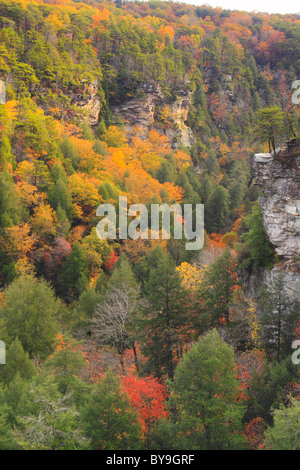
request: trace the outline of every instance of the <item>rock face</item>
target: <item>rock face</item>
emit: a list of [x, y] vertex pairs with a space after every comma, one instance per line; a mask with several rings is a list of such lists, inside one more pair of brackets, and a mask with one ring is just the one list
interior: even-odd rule
[[99, 99], [97, 95], [98, 89], [98, 85], [96, 80], [86, 86], [86, 89], [82, 95], [76, 95], [74, 101], [77, 106], [86, 116], [87, 121], [89, 125], [93, 126], [98, 123], [99, 115], [101, 108], [101, 104]]
[[155, 111], [156, 107], [163, 99], [163, 95], [159, 86], [151, 83], [141, 85], [138, 91], [139, 97], [132, 99], [112, 108], [112, 113], [115, 118], [121, 118], [124, 123], [126, 129], [129, 134], [132, 132], [134, 126], [138, 126], [142, 134], [146, 134], [153, 125], [155, 121]]
[[181, 90], [177, 94], [177, 98], [175, 102], [170, 105], [170, 120], [173, 125], [173, 128], [165, 130], [165, 134], [173, 144], [175, 148], [180, 144], [185, 146], [190, 147], [195, 143], [195, 140], [192, 131], [186, 124], [188, 117], [189, 109], [191, 102], [191, 92], [186, 92]]
[[263, 192], [263, 196], [258, 200], [262, 209], [264, 226], [271, 242], [275, 247], [277, 254], [287, 259], [291, 259], [300, 256], [300, 156], [289, 156], [279, 153], [279, 155], [271, 156], [263, 162], [261, 155], [254, 158], [255, 184], [259, 186]]
[[138, 128], [139, 134], [141, 138], [145, 138], [151, 129], [155, 129], [160, 133], [166, 135], [170, 141], [171, 147], [176, 148], [181, 144], [189, 147], [193, 145], [195, 139], [191, 130], [186, 124], [191, 100], [191, 92], [184, 90], [177, 90], [176, 99], [173, 103], [167, 103], [160, 88], [156, 83], [150, 82], [140, 86], [137, 93], [138, 97], [127, 101], [117, 106], [113, 107], [112, 112], [116, 120], [121, 119], [129, 136], [132, 134], [134, 128]]
[[297, 151], [282, 151], [277, 155], [267, 155], [258, 154], [254, 159], [255, 184], [259, 186], [263, 193], [259, 200], [263, 216], [263, 223], [269, 238], [281, 260], [272, 270], [261, 270], [254, 276], [247, 279], [248, 288], [255, 296], [255, 292], [262, 282], [269, 284], [277, 274], [282, 273], [286, 291], [292, 301], [300, 299], [300, 157], [299, 147]]

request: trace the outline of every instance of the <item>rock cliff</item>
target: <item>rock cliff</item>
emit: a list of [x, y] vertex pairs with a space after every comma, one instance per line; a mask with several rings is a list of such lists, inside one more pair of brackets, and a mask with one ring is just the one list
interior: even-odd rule
[[146, 137], [151, 129], [156, 129], [160, 134], [165, 134], [168, 138], [172, 147], [176, 148], [181, 144], [190, 148], [194, 143], [194, 137], [192, 132], [186, 123], [191, 102], [191, 92], [187, 90], [177, 90], [176, 99], [170, 103], [165, 99], [159, 85], [151, 82], [141, 85], [137, 91], [137, 97], [129, 100], [117, 106], [113, 106], [112, 113], [116, 120], [121, 119], [129, 136], [132, 134], [134, 128], [138, 128], [141, 138]]
[[[255, 156], [253, 166], [255, 177], [255, 183], [262, 191], [262, 195], [259, 199], [259, 203], [261, 207], [263, 216], [263, 223], [266, 231], [271, 242], [275, 248], [280, 260], [272, 270], [259, 272], [256, 277], [258, 282], [270, 282], [273, 276], [280, 272], [284, 275], [284, 282], [288, 293], [291, 299], [300, 299], [300, 149], [298, 145], [291, 149], [285, 149], [281, 151], [276, 155], [264, 155], [260, 154]], [[252, 288], [256, 289], [253, 284]]]
[[255, 184], [259, 186], [263, 193], [259, 200], [263, 215], [263, 223], [271, 242], [274, 246], [278, 255], [288, 259], [292, 259], [296, 257], [300, 257], [300, 155], [290, 155], [285, 152], [281, 152], [275, 156], [271, 156], [264, 161], [259, 156], [254, 159]]
[[97, 95], [98, 90], [98, 86], [97, 81], [93, 82], [85, 85], [83, 93], [75, 96], [73, 99], [73, 101], [80, 110], [81, 113], [86, 116], [87, 121], [89, 125], [93, 126], [98, 123], [99, 115], [101, 109], [101, 105], [100, 100]]

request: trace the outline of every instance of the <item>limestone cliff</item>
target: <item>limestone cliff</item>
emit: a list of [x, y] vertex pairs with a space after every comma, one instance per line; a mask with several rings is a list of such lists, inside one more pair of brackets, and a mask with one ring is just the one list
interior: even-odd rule
[[253, 166], [255, 177], [255, 183], [262, 191], [262, 195], [259, 199], [259, 203], [261, 207], [263, 216], [263, 224], [270, 240], [279, 256], [280, 261], [276, 265], [271, 271], [263, 271], [259, 273], [260, 279], [265, 282], [269, 282], [277, 272], [282, 272], [284, 276], [284, 280], [286, 288], [291, 298], [299, 300], [300, 296], [300, 149], [297, 143], [293, 148], [281, 150], [277, 155], [269, 154], [257, 154], [254, 158], [254, 162]]
[[116, 120], [121, 119], [129, 136], [133, 133], [133, 128], [138, 128], [139, 134], [142, 138], [146, 137], [151, 129], [156, 129], [160, 134], [165, 134], [168, 138], [172, 147], [176, 148], [181, 144], [190, 148], [194, 143], [194, 137], [192, 132], [186, 123], [191, 102], [191, 92], [188, 90], [177, 90], [176, 99], [171, 103], [166, 100], [159, 85], [153, 82], [142, 84], [137, 91], [137, 97], [124, 102], [121, 104], [112, 108], [112, 113]]

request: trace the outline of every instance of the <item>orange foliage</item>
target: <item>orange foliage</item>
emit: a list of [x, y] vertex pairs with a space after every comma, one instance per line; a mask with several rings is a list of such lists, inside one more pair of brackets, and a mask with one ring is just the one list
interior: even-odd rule
[[158, 420], [162, 418], [167, 418], [167, 413], [165, 404], [167, 397], [167, 392], [166, 388], [158, 379], [151, 376], [141, 378], [133, 375], [122, 377], [122, 383], [124, 388], [129, 395], [131, 406], [138, 412], [142, 426], [143, 432], [147, 433]]
[[223, 240], [223, 236], [221, 234], [213, 233], [211, 234], [208, 242], [207, 245], [208, 248], [216, 248], [223, 249], [227, 246], [226, 245]]

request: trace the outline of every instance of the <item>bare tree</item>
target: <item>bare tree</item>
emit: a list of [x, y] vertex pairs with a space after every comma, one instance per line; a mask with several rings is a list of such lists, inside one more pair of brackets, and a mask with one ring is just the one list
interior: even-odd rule
[[24, 416], [22, 419], [25, 429], [23, 435], [25, 439], [41, 448], [45, 448], [51, 450], [58, 450], [65, 447], [75, 449], [79, 446], [86, 445], [88, 442], [81, 429], [75, 425], [77, 418], [79, 414], [70, 402], [71, 394], [60, 396], [50, 396], [37, 388], [29, 392], [33, 394], [33, 402], [40, 407], [38, 414], [29, 416]]
[[139, 297], [139, 288], [135, 289], [131, 288], [124, 282], [120, 287], [112, 286], [103, 302], [97, 306], [95, 315], [91, 322], [92, 324], [92, 335], [100, 346], [109, 345], [114, 347], [120, 356], [120, 362], [123, 373], [124, 371], [124, 364], [123, 360], [124, 354], [127, 349], [132, 349], [134, 353], [135, 363], [138, 370], [138, 362], [135, 344], [134, 323], [141, 301]]

